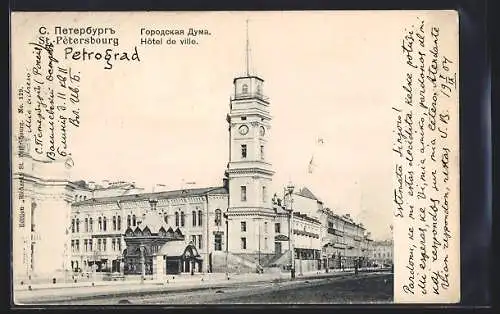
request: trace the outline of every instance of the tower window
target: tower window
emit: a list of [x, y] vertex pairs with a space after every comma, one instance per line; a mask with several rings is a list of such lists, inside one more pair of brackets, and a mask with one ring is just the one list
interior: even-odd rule
[[198, 226], [202, 226], [202, 220], [203, 220], [202, 216], [202, 212], [200, 209], [198, 212]]
[[241, 147], [241, 157], [243, 158], [247, 158], [247, 146], [246, 144], [242, 144]]
[[222, 249], [222, 234], [216, 234], [214, 238], [214, 250], [217, 251], [221, 251]]
[[221, 224], [222, 218], [222, 214], [220, 209], [216, 209], [215, 214], [215, 224], [216, 226], [220, 226]]
[[280, 226], [281, 228], [280, 223], [275, 223], [275, 233], [278, 233], [279, 235], [280, 231]]
[[244, 202], [247, 200], [247, 191], [246, 186], [242, 186], [240, 187], [241, 189], [241, 201]]
[[247, 94], [248, 92], [248, 86], [247, 84], [243, 84], [242, 87], [242, 92], [243, 94]]

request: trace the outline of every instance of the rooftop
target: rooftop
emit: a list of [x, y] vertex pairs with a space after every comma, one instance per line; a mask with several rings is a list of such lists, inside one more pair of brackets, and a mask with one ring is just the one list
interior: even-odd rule
[[209, 187], [205, 188], [201, 188], [185, 189], [178, 190], [157, 192], [151, 193], [142, 193], [114, 196], [94, 198], [89, 199], [77, 202], [72, 205], [77, 206], [108, 203], [131, 201], [139, 201], [143, 200], [148, 201], [154, 199], [171, 199], [188, 197], [197, 196], [202, 196], [212, 194], [228, 194], [228, 190], [223, 187]]

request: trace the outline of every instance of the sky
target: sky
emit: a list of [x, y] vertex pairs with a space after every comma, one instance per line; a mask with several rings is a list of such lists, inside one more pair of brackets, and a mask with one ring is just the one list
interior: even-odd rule
[[[72, 61], [72, 67], [81, 72], [81, 126], [70, 134], [73, 159], [72, 179], [92, 181], [113, 180], [133, 181], [149, 190], [154, 184], [164, 184], [168, 190], [183, 187], [183, 180], [194, 182], [200, 187], [221, 185], [228, 158], [228, 139], [226, 115], [229, 111], [229, 99], [233, 90], [233, 79], [245, 73], [246, 19], [249, 19], [250, 72], [264, 79], [264, 92], [270, 99], [270, 110], [273, 118], [267, 155], [276, 173], [273, 179], [273, 190], [278, 193], [290, 180], [298, 188], [306, 186], [328, 207], [341, 214], [348, 213], [364, 224], [376, 240], [390, 237], [392, 184], [392, 122], [391, 107], [401, 101], [399, 91], [402, 78], [400, 44], [405, 25], [412, 22], [410, 14], [383, 12], [346, 12], [340, 13], [327, 12], [293, 13], [163, 13], [84, 14], [58, 17], [58, 25], [98, 25], [115, 28], [120, 39], [118, 50], [132, 51], [134, 46], [138, 47], [141, 62], [116, 63], [111, 70], [105, 70], [101, 61]], [[142, 27], [149, 29], [207, 29], [212, 35], [192, 37], [200, 43], [192, 46], [172, 45], [145, 46], [140, 44]], [[40, 16], [25, 22], [27, 31], [41, 24], [53, 29], [53, 17]], [[62, 59], [64, 44], [55, 49]], [[314, 165], [313, 173], [307, 172], [312, 157]]]

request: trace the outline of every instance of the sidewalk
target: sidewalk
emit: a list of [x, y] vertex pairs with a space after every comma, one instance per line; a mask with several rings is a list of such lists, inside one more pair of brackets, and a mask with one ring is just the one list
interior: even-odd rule
[[[28, 292], [27, 287], [14, 290], [14, 300], [16, 304], [40, 303], [73, 300], [113, 296], [148, 293], [159, 293], [171, 291], [181, 292], [184, 291], [192, 291], [224, 287], [254, 282], [290, 281], [290, 273], [239, 274], [229, 274], [229, 281], [224, 273], [211, 273], [209, 274], [198, 274], [193, 276], [184, 274], [180, 276], [176, 275], [170, 275], [161, 280], [146, 280], [142, 283], [139, 281], [105, 281], [95, 282], [94, 286], [89, 282], [61, 284], [41, 284], [32, 286], [32, 290]], [[331, 270], [327, 273], [321, 271], [317, 271], [305, 273], [301, 276], [297, 274], [296, 280], [312, 278], [332, 277], [346, 275], [353, 275], [354, 271], [347, 271]]]

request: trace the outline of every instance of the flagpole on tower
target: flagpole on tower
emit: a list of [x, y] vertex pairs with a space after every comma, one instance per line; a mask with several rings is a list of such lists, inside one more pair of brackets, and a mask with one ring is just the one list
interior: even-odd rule
[[250, 51], [249, 44], [249, 29], [248, 24], [249, 20], [247, 18], [246, 23], [246, 75], [249, 76], [249, 49]]

